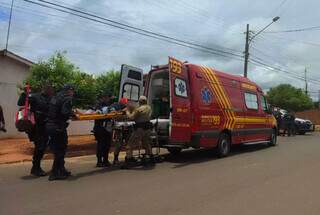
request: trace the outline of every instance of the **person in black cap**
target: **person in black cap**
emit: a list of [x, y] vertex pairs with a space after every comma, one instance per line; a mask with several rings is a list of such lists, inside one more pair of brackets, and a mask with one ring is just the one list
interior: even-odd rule
[[54, 161], [52, 167], [51, 173], [48, 180], [60, 180], [65, 179], [72, 174], [64, 166], [65, 162], [64, 160], [68, 143], [68, 137], [67, 133], [68, 121], [73, 114], [72, 107], [72, 101], [74, 94], [74, 87], [68, 84], [63, 87], [63, 90], [50, 100], [48, 115], [48, 120], [46, 124], [46, 128], [49, 136], [49, 145], [54, 155]]
[[[49, 103], [51, 99], [54, 94], [54, 90], [51, 84], [47, 84], [42, 87], [41, 92], [37, 93], [33, 93], [29, 94], [30, 110], [34, 113], [35, 119], [35, 125], [31, 131], [27, 132], [30, 142], [34, 143], [33, 159], [32, 162], [33, 164], [31, 170], [31, 174], [38, 177], [47, 175], [42, 169], [40, 164], [43, 157], [46, 149], [48, 145], [48, 137], [45, 126], [46, 121], [48, 116], [47, 115], [49, 107]], [[26, 101], [26, 94], [24, 91], [20, 96], [18, 102], [18, 106], [24, 106]]]
[[[98, 119], [100, 120], [95, 120], [93, 131], [96, 139], [97, 141], [96, 153], [97, 161], [96, 167], [105, 167], [110, 165], [108, 158], [110, 148], [112, 140], [112, 131], [106, 127], [109, 125], [107, 124], [111, 122], [110, 121], [109, 119]], [[107, 110], [113, 102], [112, 101], [113, 95], [109, 92], [102, 92], [99, 96], [98, 102], [95, 108], [98, 111], [104, 112], [104, 113], [109, 111]]]

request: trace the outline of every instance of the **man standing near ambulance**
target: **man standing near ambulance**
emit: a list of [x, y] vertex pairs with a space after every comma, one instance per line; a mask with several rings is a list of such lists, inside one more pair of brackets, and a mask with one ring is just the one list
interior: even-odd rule
[[140, 96], [139, 101], [139, 107], [136, 108], [132, 108], [132, 105], [128, 104], [127, 116], [129, 120], [133, 120], [135, 123], [134, 130], [130, 137], [128, 141], [126, 156], [125, 161], [126, 163], [125, 168], [129, 168], [130, 164], [137, 162], [136, 161], [133, 157], [133, 151], [136, 146], [141, 142], [146, 154], [147, 158], [146, 162], [152, 162], [152, 150], [150, 140], [151, 131], [152, 125], [150, 121], [152, 112], [151, 108], [147, 103], [147, 98], [144, 96]]
[[[31, 174], [38, 177], [45, 176], [46, 172], [42, 169], [40, 164], [43, 157], [46, 149], [48, 145], [48, 135], [46, 131], [45, 124], [47, 120], [49, 107], [49, 103], [54, 94], [54, 90], [51, 84], [48, 83], [42, 87], [41, 92], [37, 93], [31, 93], [29, 96], [30, 110], [34, 113], [35, 121], [35, 125], [31, 132], [27, 132], [30, 142], [34, 142], [34, 147]], [[18, 102], [18, 106], [24, 106], [26, 101], [27, 94], [24, 91], [20, 96]]]

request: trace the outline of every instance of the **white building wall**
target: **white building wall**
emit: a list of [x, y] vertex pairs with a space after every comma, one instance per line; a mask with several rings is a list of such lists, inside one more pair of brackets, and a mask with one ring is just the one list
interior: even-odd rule
[[[14, 122], [15, 114], [18, 109], [17, 105], [18, 95], [17, 85], [22, 83], [23, 80], [27, 77], [29, 68], [28, 66], [18, 61], [12, 59], [8, 57], [0, 56], [0, 105], [2, 106], [6, 123], [7, 133], [0, 132], [0, 139], [11, 138], [23, 138], [28, 136], [23, 133], [19, 132], [16, 130]], [[80, 122], [71, 122], [68, 131], [70, 135], [84, 135], [89, 134], [93, 126], [93, 122], [87, 121], [82, 121]]]

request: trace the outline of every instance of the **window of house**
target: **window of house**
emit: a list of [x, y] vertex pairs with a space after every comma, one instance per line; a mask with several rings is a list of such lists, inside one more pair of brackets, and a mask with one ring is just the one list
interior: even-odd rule
[[245, 100], [246, 106], [249, 110], [250, 109], [258, 110], [258, 99], [256, 94], [252, 93], [245, 93]]
[[178, 96], [182, 97], [187, 98], [188, 94], [187, 96], [187, 90], [186, 81], [182, 79], [178, 78], [176, 78], [175, 81], [175, 95]]

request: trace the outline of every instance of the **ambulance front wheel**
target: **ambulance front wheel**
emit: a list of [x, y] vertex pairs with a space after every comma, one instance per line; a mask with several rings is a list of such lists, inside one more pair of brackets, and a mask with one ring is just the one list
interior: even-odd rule
[[170, 147], [166, 149], [168, 150], [170, 154], [175, 155], [177, 155], [181, 153], [182, 149], [183, 148], [174, 147]]
[[222, 133], [219, 138], [217, 148], [216, 147], [217, 156], [221, 158], [224, 157], [228, 156], [229, 153], [231, 148], [231, 141], [229, 135], [226, 133]]
[[270, 137], [270, 142], [267, 144], [270, 146], [276, 146], [277, 144], [277, 133], [276, 129], [273, 129]]

